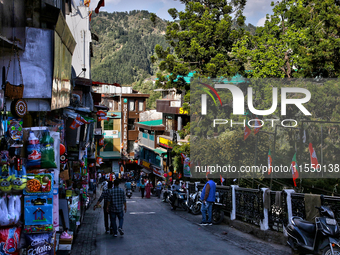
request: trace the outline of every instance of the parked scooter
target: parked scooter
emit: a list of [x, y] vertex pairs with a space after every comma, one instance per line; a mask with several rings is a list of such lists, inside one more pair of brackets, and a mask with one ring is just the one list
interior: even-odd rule
[[131, 189], [127, 189], [129, 190], [126, 190], [126, 196], [129, 198], [131, 198], [132, 194], [132, 190]]
[[320, 217], [315, 217], [315, 223], [311, 223], [300, 218], [295, 216], [291, 218], [288, 225], [286, 229], [288, 236], [288, 244], [290, 245], [293, 254], [307, 254], [309, 253], [327, 255], [340, 255], [340, 242], [339, 235], [340, 233], [339, 226], [335, 218], [333, 211], [329, 207], [325, 206], [316, 207], [319, 211]]

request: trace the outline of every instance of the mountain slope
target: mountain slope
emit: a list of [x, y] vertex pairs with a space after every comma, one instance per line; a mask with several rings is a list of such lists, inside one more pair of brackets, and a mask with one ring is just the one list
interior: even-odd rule
[[132, 11], [130, 12], [117, 12], [113, 13], [101, 12], [96, 16], [92, 18], [91, 25], [91, 29], [99, 38], [99, 42], [93, 41], [93, 52], [94, 56], [91, 62], [92, 79], [104, 82], [112, 83], [116, 82], [122, 85], [130, 85], [136, 81], [143, 80], [147, 77], [156, 74], [157, 66], [153, 66], [150, 60], [150, 56], [154, 54], [154, 49], [156, 44], [160, 44], [164, 47], [168, 46], [165, 40], [164, 35], [166, 28], [166, 21], [158, 19], [155, 26], [150, 20], [150, 13], [147, 11]]

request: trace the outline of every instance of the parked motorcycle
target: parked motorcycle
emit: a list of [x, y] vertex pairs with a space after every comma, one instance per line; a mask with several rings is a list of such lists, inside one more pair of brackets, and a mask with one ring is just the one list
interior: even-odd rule
[[132, 190], [131, 189], [127, 189], [129, 190], [126, 190], [126, 196], [129, 198], [131, 198], [132, 194]]
[[327, 255], [340, 255], [340, 241], [339, 237], [340, 233], [339, 226], [335, 218], [333, 211], [329, 207], [325, 206], [316, 207], [319, 211], [320, 217], [315, 217], [315, 223], [311, 223], [302, 219], [302, 218], [295, 216], [291, 218], [289, 223], [286, 229], [288, 236], [288, 244], [290, 245], [293, 254], [307, 254], [309, 253]]
[[197, 192], [190, 194], [189, 197], [187, 204], [188, 212], [190, 212], [195, 215], [197, 215], [201, 213], [201, 207], [202, 203], [199, 199], [199, 195], [198, 192]]
[[170, 190], [164, 190], [163, 193], [163, 200], [161, 201], [168, 203], [170, 203], [170, 198], [172, 195], [172, 191]]
[[178, 192], [172, 193], [172, 194], [169, 199], [170, 205], [172, 206], [173, 210], [176, 210], [176, 208], [180, 207], [185, 210], [187, 210], [186, 200], [186, 192], [182, 189], [181, 188]]
[[137, 182], [133, 181], [131, 183], [131, 189], [133, 193], [136, 189], [136, 183]]

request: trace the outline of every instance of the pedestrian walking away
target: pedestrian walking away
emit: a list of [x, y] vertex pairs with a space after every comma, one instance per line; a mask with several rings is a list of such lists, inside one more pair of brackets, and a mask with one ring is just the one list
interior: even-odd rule
[[[113, 231], [113, 236], [116, 237], [119, 230], [120, 235], [124, 235], [123, 227], [124, 217], [124, 210], [126, 214], [127, 209], [126, 204], [126, 198], [123, 188], [122, 190], [119, 186], [120, 181], [117, 178], [114, 182], [114, 187], [110, 190], [109, 195], [109, 200], [106, 208], [110, 215], [111, 227]], [[116, 220], [117, 216], [119, 221], [118, 232], [117, 229], [117, 225]]]
[[144, 179], [142, 179], [140, 184], [140, 188], [142, 200], [144, 198], [145, 186], [145, 184]]
[[153, 186], [150, 180], [149, 180], [147, 184], [145, 186], [145, 190], [146, 194], [145, 197], [149, 199], [151, 196], [151, 190], [153, 187]]
[[[215, 182], [211, 179], [210, 174], [206, 175], [207, 182], [204, 187], [201, 194], [202, 206], [201, 210], [202, 214], [202, 220], [200, 224], [201, 225], [212, 225], [212, 206], [215, 201], [215, 198], [216, 186]], [[208, 220], [206, 219], [207, 215], [208, 213]]]
[[113, 184], [110, 180], [107, 184], [108, 185], [103, 185], [102, 188], [103, 190], [99, 199], [98, 200], [97, 204], [94, 206], [94, 210], [98, 207], [102, 200], [104, 199], [103, 214], [104, 212], [104, 222], [106, 233], [110, 232], [112, 235], [112, 230], [113, 229], [109, 228], [109, 221], [108, 223], [109, 214], [106, 209], [110, 196], [110, 191], [112, 188]]

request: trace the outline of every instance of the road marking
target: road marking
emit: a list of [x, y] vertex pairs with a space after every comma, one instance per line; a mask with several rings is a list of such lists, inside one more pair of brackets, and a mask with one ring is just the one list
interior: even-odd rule
[[130, 212], [130, 214], [135, 214], [133, 215], [140, 214], [155, 214], [155, 212]]
[[137, 201], [127, 201], [127, 203], [132, 203]]

